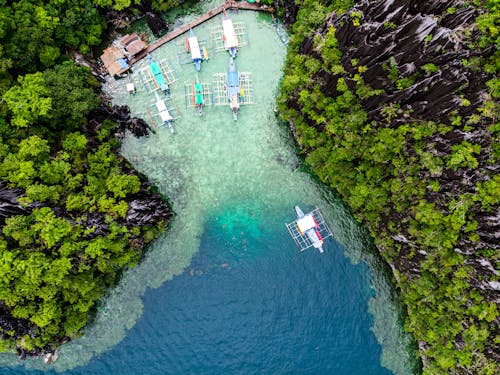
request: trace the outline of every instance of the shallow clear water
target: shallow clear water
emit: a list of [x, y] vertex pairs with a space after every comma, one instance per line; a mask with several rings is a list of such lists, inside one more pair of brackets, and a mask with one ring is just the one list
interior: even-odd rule
[[[157, 60], [167, 57], [177, 69], [178, 80], [171, 88], [182, 117], [175, 122], [176, 135], [163, 128], [148, 138], [127, 137], [121, 151], [134, 166], [147, 175], [172, 202], [176, 215], [169, 231], [153, 243], [144, 261], [125, 275], [120, 285], [112, 291], [102, 306], [94, 324], [87, 328], [85, 336], [62, 347], [60, 358], [50, 369], [75, 374], [288, 373], [383, 374], [410, 374], [414, 366], [408, 347], [409, 340], [401, 332], [397, 305], [384, 273], [371, 252], [369, 239], [339, 201], [314, 181], [296, 158], [288, 128], [278, 125], [273, 111], [286, 50], [271, 26], [270, 16], [253, 12], [242, 12], [230, 18], [246, 23], [250, 45], [240, 49], [236, 62], [239, 71], [252, 72], [256, 104], [242, 108], [238, 121], [234, 122], [228, 107], [208, 107], [201, 118], [193, 108], [185, 108], [184, 82], [193, 82], [195, 67], [176, 63], [174, 42], [152, 53]], [[292, 206], [299, 204], [304, 210], [318, 205], [336, 237], [326, 241], [324, 255], [312, 249], [299, 253], [284, 224], [296, 217]], [[139, 91], [133, 98], [125, 93], [126, 80], [109, 82], [115, 103], [129, 105], [134, 115], [150, 120], [147, 110], [155, 97]], [[214, 73], [227, 71], [228, 54], [220, 52], [201, 68], [200, 82], [211, 82]], [[34, 373], [47, 368], [39, 361], [27, 361], [24, 367], [3, 367], [0, 372], [8, 374]], [[222, 20], [217, 17], [195, 29], [199, 39], [209, 39], [211, 28]], [[13, 365], [15, 356], [0, 356], [0, 364]]]

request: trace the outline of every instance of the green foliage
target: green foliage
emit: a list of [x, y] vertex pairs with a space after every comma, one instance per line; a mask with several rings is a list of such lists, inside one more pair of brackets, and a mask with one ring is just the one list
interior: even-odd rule
[[394, 57], [391, 56], [389, 60], [389, 65], [385, 64], [382, 65], [383, 68], [387, 73], [388, 78], [392, 81], [395, 82], [397, 81], [399, 74], [399, 72], [397, 64], [394, 58]]
[[18, 127], [26, 127], [34, 124], [38, 119], [47, 117], [52, 109], [52, 101], [49, 90], [46, 86], [42, 73], [37, 73], [19, 77], [18, 81], [19, 85], [14, 86], [5, 93], [3, 97], [9, 109], [13, 113], [12, 124]]
[[71, 61], [67, 61], [59, 65], [56, 65], [53, 69], [47, 70], [42, 74], [47, 88], [50, 93], [53, 110], [50, 112], [48, 126], [59, 130], [64, 123], [66, 129], [73, 129], [83, 124], [89, 112], [97, 107], [99, 100], [94, 90], [98, 87], [98, 82], [91, 74], [89, 69], [84, 67], [78, 66]]
[[[15, 340], [0, 328], [2, 349], [20, 348], [31, 350], [57, 344], [63, 336], [76, 337], [92, 315], [97, 302], [105, 293], [106, 288], [114, 284], [123, 268], [134, 266], [141, 257], [141, 244], [146, 243], [159, 234], [159, 230], [148, 226], [128, 227], [119, 223], [124, 222], [128, 209], [127, 199], [141, 189], [141, 181], [136, 175], [120, 173], [124, 161], [112, 151], [109, 132], [103, 133], [102, 142], [93, 153], [88, 151], [88, 139], [79, 132], [68, 133], [58, 144], [52, 144], [39, 136], [32, 136], [22, 139], [15, 145], [5, 150], [5, 156], [0, 163], [0, 178], [9, 182], [10, 186], [25, 189], [25, 195], [18, 200], [23, 204], [38, 203], [27, 214], [7, 217], [0, 233], [0, 299], [16, 318], [27, 319], [31, 324], [34, 335]], [[101, 221], [99, 230], [86, 218], [89, 212]], [[108, 121], [104, 127], [111, 130], [115, 125]], [[42, 205], [49, 203], [50, 207]]]
[[179, 5], [179, 0], [152, 0], [152, 8], [158, 11], [165, 11]]
[[481, 149], [481, 146], [477, 144], [472, 144], [464, 140], [461, 144], [452, 146], [452, 153], [448, 159], [447, 158], [446, 166], [455, 170], [460, 167], [465, 167], [474, 168], [478, 166], [478, 162], [474, 155], [479, 153]]
[[[458, 110], [452, 114], [454, 123], [446, 125], [420, 119], [402, 124], [392, 122], [396, 117], [401, 118], [403, 111], [399, 103], [387, 103], [382, 110], [383, 121], [370, 121], [360, 102], [380, 93], [364, 83], [363, 77], [366, 67], [359, 65], [359, 60], [352, 59], [346, 68], [332, 28], [323, 36], [313, 34], [320, 19], [318, 12], [321, 8], [328, 15], [325, 4], [303, 1], [291, 36], [278, 105], [282, 118], [293, 125], [308, 163], [321, 180], [336, 189], [353, 210], [356, 216], [368, 226], [385, 260], [413, 269], [408, 274], [398, 271], [398, 284], [408, 311], [407, 328], [422, 345], [426, 374], [470, 373], [493, 374], [499, 369], [484, 350], [495, 338], [495, 322], [499, 315], [495, 304], [487, 301], [470, 283], [478, 271], [467, 264], [477, 255], [498, 263], [497, 251], [490, 249], [477, 250], [473, 255], [459, 252], [462, 244], [472, 242], [481, 247], [479, 215], [496, 210], [500, 201], [500, 177], [484, 166], [485, 154], [490, 165], [497, 165], [500, 157], [498, 115], [498, 79], [493, 78], [486, 84], [490, 95], [472, 116], [462, 118]], [[498, 45], [498, 7], [492, 2], [482, 2], [475, 5], [488, 7], [479, 11], [478, 26], [482, 33], [477, 45]], [[390, 57], [383, 68], [388, 78], [395, 83], [390, 91], [403, 90], [412, 85], [418, 74], [432, 75], [442, 68], [431, 63], [421, 66], [417, 74], [401, 78], [395, 57]], [[447, 155], [432, 142], [432, 138], [443, 139], [455, 126], [466, 132], [481, 126], [485, 139], [479, 145], [466, 141], [453, 145]], [[460, 168], [471, 172], [468, 176], [481, 176], [481, 182], [476, 183], [476, 191], [451, 192], [440, 179]], [[490, 58], [472, 57], [463, 63], [474, 72], [496, 73], [500, 67], [498, 50]], [[316, 73], [322, 70], [332, 73], [337, 81], [335, 96], [329, 97], [324, 94], [324, 82], [318, 82]], [[314, 36], [314, 50], [320, 58], [298, 54], [299, 47], [310, 35]], [[349, 21], [359, 27], [364, 20], [361, 13], [351, 12]], [[476, 105], [463, 96], [460, 107]], [[434, 35], [427, 35], [423, 43], [429, 43]], [[402, 237], [408, 240], [405, 244], [394, 239]], [[399, 25], [386, 24], [385, 28], [395, 28]], [[357, 68], [356, 74], [348, 74], [353, 68]], [[346, 86], [347, 79], [356, 86]], [[330, 90], [333, 82], [327, 82]]]
[[425, 73], [426, 75], [430, 75], [431, 73], [435, 73], [439, 71], [439, 68], [435, 65], [431, 63], [428, 63], [420, 67]]
[[84, 53], [90, 52], [89, 47], [99, 43], [101, 34], [105, 27], [103, 19], [90, 0], [51, 0], [42, 2], [35, 0], [21, 0], [3, 5], [0, 17], [0, 45], [4, 48], [0, 49], [0, 69], [14, 69], [21, 73], [29, 73], [51, 67], [59, 61], [64, 52], [68, 49], [78, 49]]
[[124, 198], [128, 195], [137, 193], [140, 189], [140, 181], [138, 177], [134, 175], [118, 174], [110, 174], [106, 181], [107, 189], [112, 192], [115, 198]]

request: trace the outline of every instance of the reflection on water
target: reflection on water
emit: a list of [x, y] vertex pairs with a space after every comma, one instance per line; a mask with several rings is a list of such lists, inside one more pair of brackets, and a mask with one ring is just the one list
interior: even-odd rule
[[[52, 367], [59, 372], [79, 366], [73, 373], [97, 374], [108, 373], [193, 373], [248, 372], [282, 373], [334, 371], [338, 373], [383, 374], [389, 369], [399, 374], [411, 373], [412, 363], [407, 347], [408, 339], [402, 335], [391, 289], [370, 252], [367, 237], [339, 201], [300, 170], [287, 129], [277, 124], [273, 109], [286, 50], [272, 27], [270, 16], [245, 11], [231, 17], [246, 24], [250, 45], [240, 49], [236, 62], [238, 70], [252, 72], [256, 104], [241, 108], [238, 122], [233, 121], [229, 107], [207, 107], [203, 116], [186, 106], [184, 84], [195, 81], [195, 70], [192, 64], [179, 66], [175, 59], [180, 47], [174, 41], [154, 52], [155, 60], [169, 59], [177, 75], [177, 82], [171, 88], [177, 109], [183, 115], [175, 123], [176, 134], [172, 135], [167, 128], [160, 128], [156, 135], [139, 139], [130, 136], [124, 141], [122, 153], [135, 167], [147, 175], [172, 202], [177, 215], [168, 232], [152, 244], [144, 262], [125, 273], [122, 281], [103, 302], [94, 324], [86, 329], [85, 336], [62, 347], [60, 358]], [[305, 208], [320, 207], [336, 238], [328, 239], [322, 256], [313, 250], [299, 254], [283, 223], [296, 217], [292, 207], [297, 204]], [[150, 121], [147, 110], [155, 98], [141, 90], [134, 96], [127, 96], [123, 79], [109, 84], [115, 103], [129, 105], [134, 115]], [[214, 73], [226, 72], [229, 55], [220, 52], [201, 68], [200, 82], [212, 83]], [[211, 28], [221, 22], [216, 18], [195, 29], [196, 34], [209, 39]], [[26, 368], [46, 368], [38, 361], [27, 361]], [[25, 369], [13, 368], [6, 373], [25, 373]], [[10, 364], [13, 356], [3, 356], [0, 360]], [[360, 260], [364, 260], [372, 268], [371, 272]]]

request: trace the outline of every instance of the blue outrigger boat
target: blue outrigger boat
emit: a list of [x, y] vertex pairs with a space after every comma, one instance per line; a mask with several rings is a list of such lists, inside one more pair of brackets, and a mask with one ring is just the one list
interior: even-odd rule
[[230, 57], [229, 69], [227, 73], [227, 93], [229, 102], [233, 115], [233, 119], [236, 121], [238, 117], [239, 103], [240, 88], [239, 75], [237, 70], [235, 66], [233, 57]]
[[165, 95], [169, 95], [169, 87], [165, 78], [158, 63], [154, 60], [150, 54], [148, 54], [147, 57], [149, 61], [151, 71], [154, 78], [161, 90]]

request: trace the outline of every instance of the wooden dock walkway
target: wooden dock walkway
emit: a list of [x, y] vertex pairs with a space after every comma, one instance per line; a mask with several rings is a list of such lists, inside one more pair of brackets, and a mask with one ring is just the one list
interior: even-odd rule
[[150, 45], [130, 60], [128, 64], [132, 65], [143, 58], [149, 53], [186, 32], [191, 28], [195, 27], [228, 9], [237, 9], [261, 11], [273, 13], [275, 10], [271, 7], [263, 7], [256, 3], [227, 1], [227, 2], [217, 7], [210, 10], [198, 18], [165, 35]]

